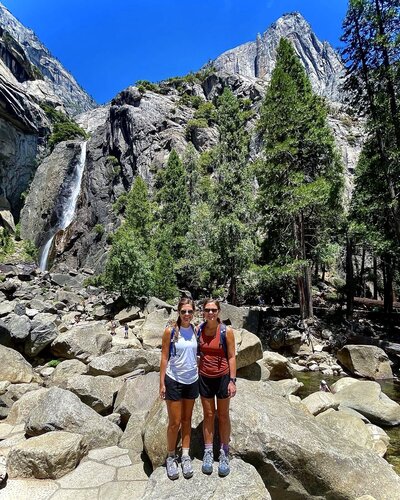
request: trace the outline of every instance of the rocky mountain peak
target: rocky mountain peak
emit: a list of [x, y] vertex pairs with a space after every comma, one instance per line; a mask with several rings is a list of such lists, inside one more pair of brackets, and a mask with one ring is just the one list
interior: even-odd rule
[[[49, 51], [41, 42], [32, 30], [26, 27], [18, 21], [4, 5], [0, 3], [0, 24], [1, 32], [8, 33], [10, 37], [19, 44], [19, 52], [24, 52], [26, 56], [33, 68], [37, 78], [42, 79], [46, 82], [46, 93], [49, 92], [57, 96], [65, 108], [71, 115], [75, 115], [81, 112], [89, 110], [96, 106], [95, 102], [80, 86], [75, 79]], [[30, 79], [26, 82], [27, 90], [33, 93], [39, 93]], [[16, 48], [14, 43], [14, 53]]]
[[344, 68], [338, 55], [328, 42], [321, 42], [314, 33], [310, 25], [299, 12], [291, 12], [283, 15], [275, 22], [261, 35], [257, 35], [256, 40], [252, 41], [229, 50], [218, 57], [213, 63], [216, 68], [248, 77], [259, 78], [269, 81], [276, 61], [276, 49], [282, 36], [292, 42], [309, 77], [315, 92], [334, 101], [340, 101], [339, 83], [341, 77], [344, 73]]

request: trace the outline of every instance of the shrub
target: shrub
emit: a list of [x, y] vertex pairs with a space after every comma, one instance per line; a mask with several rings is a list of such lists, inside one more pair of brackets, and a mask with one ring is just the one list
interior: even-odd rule
[[25, 256], [35, 261], [37, 260], [39, 251], [35, 244], [30, 240], [24, 240], [23, 243], [23, 250], [25, 254]]
[[207, 121], [203, 118], [199, 118], [201, 119], [193, 119], [189, 120], [186, 127], [185, 136], [187, 140], [191, 140], [192, 139], [192, 135], [194, 131], [200, 128], [205, 128], [209, 127]]
[[102, 237], [105, 231], [104, 226], [101, 224], [96, 224], [93, 229], [94, 229], [95, 234], [100, 238]]
[[123, 194], [119, 195], [115, 202], [113, 203], [112, 208], [114, 212], [114, 213], [119, 214], [124, 212], [126, 207], [126, 205], [128, 198], [128, 193], [121, 193]]
[[159, 85], [155, 83], [153, 83], [147, 80], [140, 80], [136, 81], [135, 86], [137, 86], [140, 93], [144, 93], [147, 91], [145, 90], [150, 91], [158, 93], [160, 89]]
[[80, 137], [86, 140], [87, 136], [85, 131], [74, 122], [70, 121], [66, 121], [64, 122], [58, 122], [54, 124], [53, 132], [50, 136], [48, 143], [51, 150], [54, 150], [55, 145], [63, 141], [76, 139]]
[[204, 102], [202, 103], [201, 103], [194, 115], [194, 119], [200, 120], [202, 119], [206, 120], [208, 125], [210, 125], [214, 122], [216, 121], [216, 109], [212, 102]]
[[50, 360], [47, 364], [48, 367], [54, 367], [54, 368], [58, 366], [61, 362], [61, 361], [57, 359], [52, 359], [54, 360]]

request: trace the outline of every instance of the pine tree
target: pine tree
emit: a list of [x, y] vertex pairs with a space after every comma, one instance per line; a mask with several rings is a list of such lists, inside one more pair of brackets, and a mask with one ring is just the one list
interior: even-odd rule
[[398, 35], [400, 28], [400, 5], [398, 1], [386, 0], [351, 0], [343, 25], [342, 41], [346, 43], [342, 53], [347, 69], [347, 80], [345, 86], [351, 103], [358, 111], [367, 116], [367, 140], [356, 171], [355, 195], [352, 202], [351, 220], [354, 232], [362, 245], [366, 245], [379, 255], [382, 261], [385, 280], [384, 305], [386, 311], [392, 311], [393, 293], [393, 280], [396, 270], [398, 250], [400, 245], [400, 135], [399, 94], [398, 80], [399, 75], [400, 39]]
[[228, 299], [233, 305], [238, 303], [237, 285], [241, 275], [253, 259], [255, 252], [254, 242], [252, 236], [252, 222], [254, 227], [252, 204], [252, 185], [249, 166], [249, 136], [245, 127], [249, 114], [229, 89], [225, 89], [218, 101], [217, 122], [220, 137], [218, 146], [216, 150], [215, 173], [215, 182], [212, 200], [212, 209], [213, 225], [211, 237], [211, 249], [218, 257], [216, 269], [220, 283], [225, 283], [229, 284]]
[[148, 248], [150, 244], [152, 230], [154, 225], [153, 216], [154, 210], [149, 195], [147, 185], [143, 179], [139, 176], [137, 176], [134, 181], [130, 191], [128, 194], [125, 213], [125, 224], [135, 235], [135, 237], [143, 240], [143, 244]]
[[327, 110], [322, 100], [312, 92], [310, 83], [290, 42], [282, 37], [277, 50], [277, 62], [262, 106], [259, 127], [264, 145], [263, 156], [258, 168], [259, 194], [258, 199], [262, 220], [261, 229], [265, 237], [263, 248], [264, 262], [278, 267], [295, 269], [302, 318], [313, 316], [311, 285], [311, 266], [318, 258], [318, 249], [330, 242], [341, 212], [341, 196], [343, 183], [342, 168], [335, 146], [333, 136], [327, 124]]

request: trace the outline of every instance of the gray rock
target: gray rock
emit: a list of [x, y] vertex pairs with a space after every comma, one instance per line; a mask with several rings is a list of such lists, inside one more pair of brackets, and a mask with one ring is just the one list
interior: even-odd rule
[[27, 338], [29, 334], [31, 326], [31, 320], [26, 316], [22, 316], [12, 313], [7, 316], [6, 320], [6, 324], [12, 338], [16, 340], [23, 340]]
[[317, 415], [329, 409], [337, 409], [339, 405], [335, 398], [333, 394], [325, 392], [320, 391], [311, 394], [302, 400], [302, 402], [313, 415]]
[[82, 375], [88, 372], [88, 366], [82, 362], [76, 359], [71, 360], [67, 360], [63, 361], [57, 365], [48, 382], [49, 386], [57, 386], [65, 389], [68, 383], [69, 379], [74, 377], [77, 375]]
[[373, 423], [379, 425], [393, 426], [400, 424], [400, 405], [389, 398], [383, 393], [380, 386], [377, 382], [369, 381], [357, 381], [343, 388], [334, 394], [334, 398], [339, 405], [339, 409], [346, 407], [352, 408], [368, 418]]
[[270, 380], [278, 380], [292, 378], [292, 372], [290, 368], [289, 361], [283, 356], [277, 353], [270, 351], [264, 351], [263, 356], [262, 363], [270, 372]]
[[123, 323], [131, 321], [140, 318], [140, 310], [138, 307], [132, 306], [121, 311], [115, 316], [115, 320], [121, 322], [119, 323]]
[[25, 345], [25, 353], [31, 357], [37, 356], [46, 347], [57, 338], [58, 332], [56, 324], [56, 316], [51, 314], [38, 313], [32, 321], [30, 334]]
[[68, 379], [66, 385], [66, 389], [69, 390], [78, 396], [82, 402], [92, 408], [98, 413], [102, 415], [109, 413], [112, 410], [115, 397], [119, 390], [123, 384], [123, 380], [118, 380], [108, 376], [100, 375], [95, 377], [88, 375], [77, 375]]
[[234, 330], [235, 341], [236, 347], [236, 361], [237, 369], [250, 365], [263, 358], [263, 354], [261, 342], [259, 338], [254, 334], [243, 329], [238, 331]]
[[231, 472], [227, 477], [222, 480], [215, 473], [209, 476], [207, 476], [201, 473], [201, 460], [193, 460], [194, 476], [189, 480], [185, 480], [181, 475], [179, 479], [175, 481], [169, 480], [165, 472], [165, 467], [158, 467], [151, 475], [142, 500], [168, 500], [172, 498], [175, 500], [203, 500], [205, 497], [211, 499], [217, 499], [222, 498], [232, 500], [270, 500], [271, 497], [264, 485], [262, 480], [256, 469], [251, 465], [237, 458], [231, 459]]
[[11, 479], [18, 478], [57, 479], [63, 476], [76, 468], [80, 461], [87, 454], [87, 448], [81, 435], [68, 432], [58, 431], [54, 431], [40, 436], [34, 437], [24, 442], [19, 443], [12, 448], [8, 456], [7, 463], [8, 474]]
[[168, 320], [170, 315], [166, 309], [155, 309], [154, 311], [150, 312], [146, 318], [138, 336], [142, 341], [144, 347], [153, 348], [161, 348], [162, 342], [162, 336]]
[[42, 388], [35, 391], [30, 391], [26, 393], [17, 401], [13, 404], [7, 418], [7, 423], [14, 425], [25, 423], [31, 411], [36, 407], [46, 394], [48, 391], [48, 389]]
[[355, 375], [375, 380], [384, 379], [389, 379], [393, 378], [393, 375], [389, 359], [386, 353], [380, 348], [376, 346], [364, 345], [346, 345], [337, 352], [337, 358], [342, 365]]
[[116, 352], [111, 352], [99, 357], [94, 358], [89, 364], [89, 373], [93, 375], [106, 375], [114, 377], [127, 374], [138, 369], [143, 369], [147, 372], [152, 371], [159, 371], [161, 352], [154, 350], [147, 350], [123, 349]]
[[14, 350], [0, 345], [0, 381], [8, 381], [12, 383], [29, 383], [37, 380], [38, 376], [34, 372], [31, 365], [23, 358], [23, 356]]
[[243, 328], [246, 318], [248, 314], [248, 308], [237, 307], [227, 303], [220, 303], [221, 310], [219, 316], [221, 320], [226, 324], [232, 326], [232, 328], [238, 330]]
[[69, 359], [75, 358], [85, 362], [88, 362], [95, 357], [105, 353], [111, 346], [112, 337], [108, 332], [104, 324], [100, 322], [76, 326], [58, 336], [51, 345], [51, 352], [57, 356]]
[[173, 309], [172, 305], [155, 297], [151, 297], [147, 303], [146, 306], [145, 311], [148, 315], [149, 314], [157, 310], [164, 309], [166, 309], [169, 315], [171, 313]]
[[296, 393], [305, 385], [301, 382], [297, 382], [299, 381], [295, 378], [291, 379], [285, 379], [277, 381], [267, 381], [267, 385], [273, 389], [276, 394], [279, 394], [285, 397]]
[[14, 402], [20, 399], [25, 393], [38, 390], [40, 387], [38, 383], [23, 383], [19, 384], [12, 384], [7, 387], [7, 391], [6, 393], [9, 398]]
[[248, 380], [257, 381], [265, 381], [269, 379], [270, 373], [268, 369], [259, 361], [256, 362], [241, 368], [237, 370], [237, 377], [243, 378]]
[[152, 372], [145, 375], [136, 377], [135, 379], [125, 381], [123, 386], [119, 392], [115, 401], [114, 411], [121, 415], [121, 421], [126, 424], [131, 418], [136, 422], [140, 422], [144, 420], [144, 416], [150, 409], [154, 402], [159, 396], [159, 374], [155, 372]]
[[70, 392], [63, 389], [52, 387], [45, 395], [34, 409], [30, 413], [25, 426], [25, 430], [28, 435], [33, 436], [40, 435], [53, 430], [63, 430], [80, 434], [85, 437], [85, 444], [87, 444], [89, 449], [97, 448], [105, 446], [117, 445], [123, 432], [114, 424], [108, 420], [102, 417], [92, 409], [80, 401], [78, 397]]

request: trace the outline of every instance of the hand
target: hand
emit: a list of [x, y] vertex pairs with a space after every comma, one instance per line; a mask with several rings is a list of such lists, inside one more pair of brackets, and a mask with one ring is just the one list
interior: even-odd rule
[[231, 398], [235, 396], [236, 394], [236, 386], [234, 382], [229, 382], [228, 389], [228, 396]]
[[163, 384], [161, 385], [160, 386], [159, 395], [161, 399], [165, 399], [165, 396], [166, 392], [165, 385]]

